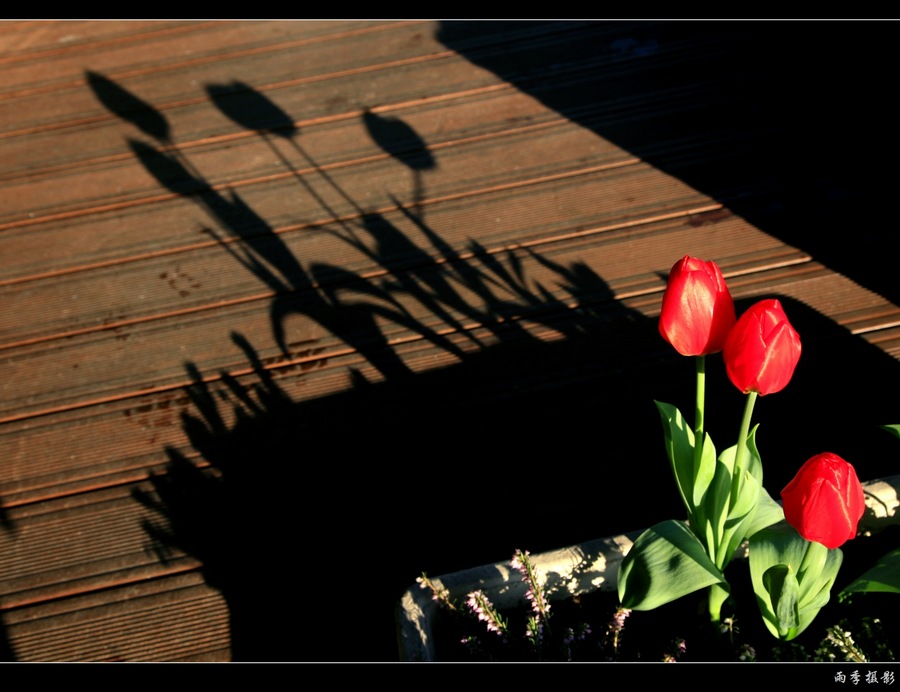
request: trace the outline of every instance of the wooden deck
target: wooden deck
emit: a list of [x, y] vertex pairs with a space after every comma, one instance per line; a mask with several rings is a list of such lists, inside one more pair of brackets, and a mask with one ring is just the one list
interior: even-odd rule
[[[396, 655], [392, 616], [396, 599], [421, 571], [440, 573], [644, 526], [674, 513], [653, 398], [686, 405], [692, 370], [658, 337], [655, 321], [667, 271], [685, 253], [719, 261], [741, 309], [764, 297], [780, 297], [804, 341], [804, 356], [792, 386], [756, 406], [769, 487], [776, 492], [806, 457], [829, 448], [855, 462], [865, 479], [896, 473], [897, 450], [873, 426], [900, 421], [896, 388], [900, 350], [900, 284], [897, 280], [894, 125], [888, 121], [895, 24], [280, 21], [276, 22], [0, 22], [0, 521], [0, 650], [9, 661], [392, 660]], [[710, 385], [723, 402], [709, 426], [736, 430], [741, 402], [713, 362]]]

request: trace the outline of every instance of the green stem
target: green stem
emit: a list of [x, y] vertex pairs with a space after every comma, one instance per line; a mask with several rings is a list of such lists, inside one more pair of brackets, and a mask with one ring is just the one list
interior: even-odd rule
[[[705, 384], [705, 355], [695, 357], [696, 371], [696, 391], [694, 437], [692, 478], [691, 489], [696, 481], [700, 469], [703, 449], [704, 436]], [[704, 541], [703, 530], [704, 521], [702, 501], [699, 506], [694, 506], [692, 496], [687, 498], [689, 523], [700, 540]]]
[[695, 476], [700, 464], [704, 435], [705, 382], [705, 355], [696, 356], [696, 401], [694, 435], [694, 470]]
[[735, 463], [735, 473], [737, 473], [737, 469], [743, 468], [749, 451], [748, 439], [753, 410], [758, 394], [757, 392], [751, 391], [747, 395], [744, 413], [738, 438]]
[[722, 606], [728, 597], [730, 592], [727, 584], [714, 584], [709, 587], [709, 608], [710, 618], [712, 622], [717, 623], [721, 621], [721, 610]]

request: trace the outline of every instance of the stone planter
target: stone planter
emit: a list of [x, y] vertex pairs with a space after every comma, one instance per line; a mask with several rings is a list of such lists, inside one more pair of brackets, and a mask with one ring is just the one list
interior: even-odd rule
[[[534, 564], [545, 577], [545, 584], [552, 600], [559, 600], [596, 591], [614, 591], [617, 587], [617, 575], [620, 563], [641, 531], [595, 540], [531, 556]], [[435, 650], [434, 631], [435, 615], [439, 607], [431, 598], [431, 593], [415, 583], [401, 596], [396, 613], [400, 659], [404, 661], [441, 661], [440, 652]], [[447, 589], [452, 600], [463, 599], [470, 592], [480, 588], [499, 609], [513, 607], [523, 601], [526, 588], [519, 574], [507, 561], [459, 571], [431, 579], [435, 584]], [[900, 521], [899, 505], [900, 479], [900, 475], [864, 483], [867, 511], [860, 523], [860, 538]], [[870, 565], [858, 566], [860, 573]]]

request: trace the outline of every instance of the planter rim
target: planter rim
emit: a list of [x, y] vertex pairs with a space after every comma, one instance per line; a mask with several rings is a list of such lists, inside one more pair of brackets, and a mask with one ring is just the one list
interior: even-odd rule
[[[596, 590], [611, 591], [616, 590], [619, 565], [643, 530], [593, 540], [529, 556], [544, 578], [549, 597], [556, 600]], [[431, 592], [414, 583], [401, 597], [395, 610], [400, 661], [431, 662], [436, 660], [432, 630], [434, 615], [440, 606], [431, 598]], [[452, 600], [460, 599], [476, 589], [482, 590], [498, 608], [512, 607], [524, 599], [526, 588], [520, 573], [511, 568], [509, 560], [462, 570], [430, 579], [438, 587], [447, 589]], [[900, 474], [863, 483], [867, 509], [859, 525], [859, 535], [869, 535], [890, 525], [900, 523]]]

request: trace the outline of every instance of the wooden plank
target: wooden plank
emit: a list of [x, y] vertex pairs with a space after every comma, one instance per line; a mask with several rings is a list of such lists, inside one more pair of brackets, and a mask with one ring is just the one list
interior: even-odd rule
[[[317, 24], [304, 22], [242, 23], [213, 23], [207, 25], [209, 43], [205, 54], [184, 56], [185, 50], [194, 51], [204, 43], [188, 42], [178, 49], [181, 54], [174, 61], [168, 45], [138, 44], [137, 61], [129, 65], [104, 60], [103, 55], [87, 60], [101, 71], [106, 63], [118, 65], [109, 77], [126, 79], [150, 100], [162, 100], [164, 109], [169, 103], [205, 99], [197, 85], [218, 83], [227, 75], [230, 81], [253, 81], [262, 71], [276, 81], [299, 78], [302, 74], [354, 71], [364, 61], [378, 62], [379, 57], [416, 42], [403, 35], [402, 26], [420, 33], [419, 23], [335, 24], [324, 26], [328, 40], [308, 35], [307, 27]], [[4, 137], [51, 128], [66, 127], [65, 120], [93, 120], [97, 107], [96, 98], [81, 76], [54, 86], [52, 90], [20, 88], [0, 100], [0, 132]], [[243, 43], [216, 43], [216, 33], [225, 28], [247, 36]], [[172, 72], [188, 70], [192, 80], [172, 80]], [[35, 117], [24, 129], [21, 124], [21, 112], [33, 113]], [[81, 65], [74, 64], [65, 71], [84, 69], [85, 57], [81, 55]], [[417, 53], [415, 44], [407, 55], [397, 55], [397, 60]], [[362, 51], [346, 50], [349, 42]], [[108, 120], [116, 117], [107, 112], [102, 119]]]
[[[110, 307], [110, 296], [128, 296], [127, 285], [151, 288], [159, 283], [156, 277], [163, 278], [182, 299], [194, 294], [190, 303], [176, 301], [175, 305], [185, 307], [202, 303], [215, 297], [216, 302], [228, 301], [228, 293], [223, 294], [223, 280], [197, 295], [204, 282], [200, 275], [195, 279], [183, 274], [178, 267], [183, 263], [198, 267], [197, 257], [226, 257], [224, 250], [211, 238], [197, 247], [173, 248], [171, 252], [158, 251], [143, 257], [124, 258], [119, 263], [90, 267], [81, 272], [60, 276], [44, 273], [41, 281], [9, 280], [0, 287], [0, 294], [11, 307], [22, 300], [34, 303], [38, 315], [45, 314], [47, 319], [56, 320], [56, 313], [48, 308], [65, 305], [73, 296], [78, 295], [77, 310], [67, 311], [66, 324], [49, 327], [33, 319], [35, 312], [24, 314], [12, 308], [7, 316], [14, 323], [0, 325], [0, 340], [7, 343], [36, 336], [46, 330], [67, 332], [108, 319], [111, 310], [127, 314], [128, 308]], [[216, 233], [232, 242], [239, 233], [258, 248], [270, 247], [272, 252], [282, 252], [287, 263], [289, 253], [309, 264], [320, 262], [340, 263], [347, 271], [367, 272], [374, 269], [348, 241], [351, 236], [362, 233], [368, 252], [380, 252], [384, 263], [390, 265], [405, 261], [402, 256], [392, 256], [403, 247], [377, 249], [368, 235], [360, 230], [360, 211], [355, 213], [353, 199], [336, 199], [352, 222], [323, 231], [298, 226], [269, 229], [265, 221], [249, 209], [243, 215], [230, 199], [215, 192], [191, 200], [172, 199], [170, 203], [184, 215], [205, 216], [212, 214], [218, 222]], [[446, 192], [445, 197], [454, 197], [454, 190], [460, 189], [467, 173], [477, 178], [472, 171], [481, 169], [485, 184], [495, 179], [496, 173], [473, 164], [483, 154], [490, 155], [492, 150], [479, 143], [473, 151], [461, 151], [443, 158], [442, 181], [446, 187], [439, 187], [435, 194]], [[539, 157], [533, 162], [527, 157], [518, 157], [514, 164], [524, 177], [538, 175], [537, 184], [550, 177], [569, 174], [566, 156], [556, 162], [550, 157]], [[611, 148], [608, 153], [596, 152], [597, 171], [634, 162]], [[568, 141], [566, 133], [555, 133], [550, 129], [543, 132], [549, 144], [555, 144], [565, 151], [579, 143], [579, 135]], [[374, 201], [395, 212], [387, 217], [400, 218], [390, 181], [386, 180], [384, 192]], [[122, 275], [124, 262], [137, 261], [139, 266], [127, 269], [140, 273], [143, 266], [147, 282]], [[408, 174], [398, 165], [395, 189], [403, 190], [408, 184]], [[501, 152], [521, 150], [514, 138], [509, 138], [500, 148]], [[482, 190], [472, 189], [465, 194], [476, 197], [494, 192], [495, 185]], [[343, 187], [343, 171], [337, 171], [331, 181], [337, 187]], [[356, 174], [362, 179], [380, 173], [365, 167]], [[173, 308], [171, 291], [165, 290], [165, 311]], [[530, 180], [509, 180], [505, 185], [529, 186]], [[324, 195], [335, 191], [317, 181]], [[251, 294], [261, 292], [257, 286], [245, 289]], [[101, 305], [102, 318], [93, 306], [96, 301]], [[118, 291], [115, 280], [128, 281]], [[242, 290], [231, 288], [227, 292], [239, 296]], [[423, 251], [433, 255], [436, 249], [424, 247]], [[426, 199], [424, 203], [435, 206], [436, 200]], [[300, 276], [286, 278], [281, 280], [303, 280]], [[499, 156], [508, 164], [511, 155]], [[289, 181], [302, 195], [303, 189]], [[27, 238], [31, 246], [36, 238]], [[144, 311], [152, 309], [145, 302]], [[451, 246], [459, 241], [447, 240]]]
[[[190, 401], [182, 390], [191, 383], [179, 363], [172, 372], [173, 386], [155, 393], [125, 392], [122, 398], [92, 403], [86, 410], [19, 418], [21, 423], [5, 425], [7, 447], [13, 451], [8, 462], [12, 480], [0, 486], [0, 494], [9, 501], [59, 492], [141, 478], [164, 463], [163, 447], [185, 449], [186, 442], [179, 424], [179, 415], [190, 412]], [[519, 253], [527, 285], [535, 297], [545, 295], [533, 305], [523, 304], [519, 310], [526, 322], [535, 322], [527, 316], [544, 302], [551, 314], [542, 314], [540, 324], [552, 324], [554, 319], [565, 320], [565, 313], [577, 305], [616, 305], [615, 298], [625, 307], [652, 315], [656, 313], [666, 271], [661, 264], [659, 272], [628, 274], [646, 266], [647, 254], [657, 249], [661, 262], [669, 262], [673, 252], [689, 235], [700, 241], [695, 225], [668, 223], [671, 238], [663, 233], [665, 223], [656, 224], [655, 232], [645, 227], [642, 239], [621, 246], [627, 233], [579, 237], [558, 247], [540, 248], [541, 263], [523, 251]], [[265, 367], [273, 369], [293, 400], [304, 400], [350, 386], [344, 367], [364, 367], [372, 382], [381, 379], [359, 356], [338, 341], [322, 337], [286, 359], [253, 332], [249, 314], [240, 313], [235, 321], [251, 338]], [[734, 266], [740, 274], [735, 290], [765, 279], [764, 267], [782, 276], [810, 264], [805, 256], [773, 243], [767, 251], [757, 250], [747, 255], [718, 256], [727, 272]], [[555, 267], [574, 267], [573, 258], [588, 258], [587, 267], [620, 268], [623, 273], [594, 287], [594, 296], [584, 286], [575, 300]], [[746, 230], [733, 218], [703, 227], [706, 249], [734, 250], [734, 239]], [[395, 339], [392, 348], [411, 357], [425, 346], [423, 358], [432, 367], [452, 364], [456, 357], [437, 349], [420, 338], [413, 342]], [[245, 353], [232, 342], [230, 370], [237, 378], [250, 377]], [[450, 305], [446, 306], [470, 331], [478, 326], [473, 317]], [[450, 342], [462, 349], [472, 349], [472, 335], [462, 332]], [[495, 339], [482, 327], [477, 333], [483, 349]], [[616, 246], [634, 248], [634, 254], [610, 254], [609, 249]], [[496, 293], [499, 300], [514, 300], [514, 294]], [[502, 252], [497, 261], [511, 267]], [[203, 372], [215, 373], [200, 362]], [[34, 463], [39, 448], [41, 463]], [[484, 271], [484, 278], [497, 275]]]
[[198, 574], [186, 574], [177, 578], [154, 580], [109, 591], [30, 607], [4, 613], [6, 633], [17, 659], [21, 661], [225, 661], [230, 660], [228, 611], [220, 594], [206, 586]]
[[[204, 241], [195, 227], [170, 221], [171, 216], [208, 216], [187, 211], [192, 204], [167, 190], [133, 162], [123, 169], [113, 168], [108, 175], [120, 180], [136, 174], [146, 185], [143, 201], [136, 195], [134, 201], [115, 205], [104, 213], [96, 207], [84, 209], [85, 218], [70, 214], [59, 219], [46, 219], [42, 223], [8, 227], [0, 236], [4, 260], [4, 281], [15, 281], [56, 271], [77, 270], [79, 259], [84, 267], [185, 246], [189, 249]], [[309, 158], [288, 146], [279, 147], [297, 171], [305, 173], [301, 179], [279, 162], [275, 152], [256, 149], [256, 156], [231, 155], [229, 161], [260, 160], [273, 167], [256, 176], [217, 184], [209, 181], [217, 192], [206, 195], [213, 203], [226, 194], [225, 185], [236, 188], [243, 197], [256, 187], [268, 191], [274, 182], [284, 190], [279, 212], [267, 208], [257, 224], [266, 223], [278, 232], [287, 228], [323, 222], [329, 218], [328, 210], [352, 218], [360, 205], [371, 211], [395, 206], [387, 192], [409, 197], [415, 174], [369, 145], [357, 166], [331, 163], [321, 170], [311, 166]], [[435, 152], [437, 168], [422, 172], [422, 185], [426, 195], [439, 197], [460, 192], [466, 172], [477, 173], [486, 180], [502, 171], [501, 163], [520, 165], [513, 154], [515, 144], [545, 135], [568, 136], [584, 161], [596, 165], [629, 160], [627, 155], [585, 132], [580, 141], [572, 125], [537, 123], [533, 130], [518, 128], [481, 141], [479, 134], [448, 142]], [[122, 233], [134, 227], [149, 203], [159, 217], [158, 227], [149, 239], [136, 232]], [[367, 140], [358, 129], [346, 133], [342, 128], [336, 133], [347, 137], [329, 137], [328, 142], [347, 141], [363, 144]], [[394, 178], [373, 191], [365, 181], [380, 171], [389, 172]], [[344, 189], [342, 180], [351, 174], [361, 183], [359, 190]], [[552, 159], [561, 155], [538, 147], [548, 158], [542, 171], [553, 173]], [[527, 177], [517, 170], [512, 178], [506, 171], [502, 179], [507, 184]], [[559, 170], [572, 170], [578, 160], [564, 163]], [[322, 151], [325, 147], [315, 146], [310, 152]], [[482, 102], [472, 104], [475, 114]], [[215, 171], [225, 167], [204, 165]], [[54, 179], [51, 184], [58, 187], [61, 181]], [[43, 250], [36, 257], [35, 245]], [[305, 206], [297, 208], [298, 198]], [[314, 152], [311, 160], [318, 164]], [[15, 188], [6, 188], [7, 195]]]
[[[423, 194], [440, 197], [464, 189], [496, 184], [500, 171], [516, 171], [508, 182], [632, 160], [631, 156], [561, 119], [554, 123], [505, 133], [489, 138], [463, 139], [445, 145], [431, 154], [428, 169], [417, 172], [372, 144], [361, 121], [355, 122], [349, 132], [341, 130], [328, 133], [335, 141], [357, 143], [357, 148], [366, 148], [358, 158], [348, 158], [320, 166], [302, 144], [282, 142], [259, 142], [249, 157], [241, 148], [220, 150], [211, 162], [163, 152], [143, 144], [135, 148], [144, 165], [132, 159], [119, 166], [108, 166], [95, 175], [87, 171], [74, 171], [73, 185], [69, 175], [20, 184], [5, 184], [3, 193], [10, 195], [10, 206], [37, 210], [54, 188], [62, 191], [52, 196], [62, 204], [55, 210], [45, 209], [47, 216], [63, 220], [85, 215], [100, 218], [104, 210], [152, 206], [154, 210], [172, 204], [185, 209], [193, 202], [215, 215], [228, 214], [215, 206], [227, 208], [230, 190], [251, 202], [262, 195], [271, 198], [273, 189], [282, 199], [278, 216], [299, 212], [311, 222], [339, 216], [358, 215], [365, 208], [391, 205], [383, 191], [372, 190], [371, 180], [378, 179], [380, 187], [407, 201], [413, 197], [418, 176]], [[536, 152], [533, 147], [521, 148], [522, 143], [539, 138], [544, 143]], [[207, 170], [229, 171], [228, 175], [205, 177], [199, 163]], [[160, 251], [168, 246], [165, 234], [157, 240]], [[254, 163], [257, 170], [241, 171], [248, 159]], [[180, 191], [197, 193], [186, 204]], [[88, 198], [85, 188], [101, 196]], [[463, 176], [466, 170], [473, 176], [469, 181]], [[567, 157], [574, 149], [581, 154]]]
[[31, 62], [30, 69], [25, 71], [25, 81], [33, 79], [32, 75], [39, 73], [45, 63], [64, 55], [74, 53], [88, 54], [97, 47], [151, 40], [154, 34], [190, 32], [204, 28], [202, 23], [193, 23], [157, 21], [131, 21], [127, 22], [97, 21], [4, 21], [0, 26], [0, 33], [2, 37], [0, 63], [11, 67], [22, 62]]
[[87, 502], [45, 502], [40, 513], [11, 512], [9, 518], [15, 529], [0, 536], [3, 552], [2, 565], [4, 578], [0, 586], [0, 610], [10, 610], [93, 591], [196, 570], [200, 564], [196, 558], [168, 549], [164, 561], [157, 555], [147, 527], [150, 523], [163, 531], [168, 529], [167, 518], [151, 511], [133, 498], [134, 485], [92, 494]]
[[[296, 126], [302, 128], [323, 116], [310, 113], [310, 107], [341, 102], [346, 106], [342, 111], [330, 111], [330, 117], [356, 117], [364, 107], [396, 107], [405, 103], [417, 103], [423, 98], [445, 98], [457, 92], [509, 89], [488, 73], [472, 67], [471, 63], [460, 58], [440, 53], [440, 65], [432, 65], [432, 60], [391, 69], [387, 65], [383, 76], [391, 81], [377, 84], [380, 97], [377, 101], [358, 99], [361, 90], [371, 90], [373, 81], [382, 80], [380, 74], [358, 76], [350, 74], [312, 83], [287, 84], [278, 88], [251, 83], [266, 98], [276, 103], [281, 111], [295, 118]], [[159, 108], [159, 115], [179, 131], [178, 140], [183, 147], [197, 140], [207, 141], [218, 136], [247, 136], [235, 131], [234, 123], [225, 118], [203, 97], [184, 105], [191, 111], [183, 113], [162, 113], [163, 105], [147, 103], [147, 108]], [[110, 126], [106, 128], [84, 127], [78, 120], [77, 131], [72, 133], [72, 155], [68, 154], [65, 147], [65, 133], [53, 131], [54, 140], [62, 143], [63, 151], [55, 151], [49, 165], [57, 166], [71, 156], [114, 156], [117, 152], [109, 146], [125, 136], [133, 136], [134, 129], [119, 123], [110, 114]], [[588, 69], [580, 64], [574, 75], [545, 73], [534, 78], [541, 80], [534, 85], [536, 93], [552, 88], [555, 93], [594, 91], [601, 93], [608, 90], [606, 73]], [[33, 145], [40, 133], [32, 132], [29, 136], [30, 149], [17, 153], [14, 142], [3, 142], [9, 153], [7, 161], [30, 161], [29, 168], [41, 168], [35, 157], [45, 150]], [[430, 92], [404, 96], [401, 91], [412, 85], [430, 85]], [[422, 69], [429, 70], [439, 69], [442, 76], [438, 79], [428, 73], [418, 74]], [[308, 93], [307, 88], [321, 87], [331, 92]], [[614, 101], [598, 100], [599, 104], [620, 106]], [[682, 104], [692, 102], [687, 99], [681, 99]], [[650, 109], [659, 110], [659, 103]], [[346, 101], [351, 94], [354, 102]], [[94, 104], [94, 113], [100, 104]], [[301, 112], [305, 117], [296, 119]], [[456, 80], [450, 76], [458, 73]], [[198, 127], [191, 126], [192, 119]]]
[[[178, 423], [178, 414], [190, 412], [190, 401], [183, 391], [174, 388], [169, 391], [143, 395], [91, 407], [83, 411], [62, 412], [5, 426], [7, 447], [14, 450], [8, 462], [11, 480], [0, 486], [0, 494], [13, 502], [15, 498], [69, 492], [142, 478], [166, 462], [162, 448], [186, 449], [187, 443]], [[775, 262], [769, 272], [744, 273], [729, 280], [739, 298], [777, 294], [791, 295], [825, 312], [839, 300], [851, 308], [847, 314], [848, 326], [852, 326], [864, 310], [881, 311], [884, 305], [876, 297], [816, 265], [797, 257], [788, 262]], [[290, 361], [263, 354], [264, 367], [271, 368], [292, 400], [301, 400], [344, 388], [350, 384], [339, 368], [322, 366], [324, 359], [334, 360], [334, 355], [324, 351]], [[622, 306], [652, 316], [658, 311], [660, 277], [629, 279], [630, 289], [621, 300]], [[254, 379], [244, 367], [237, 367], [232, 371], [239, 380]], [[314, 375], [332, 383], [317, 385], [310, 380]], [[427, 359], [433, 367], [440, 365], [433, 352]], [[367, 366], [367, 376], [376, 381], [378, 376]], [[480, 339], [490, 339], [490, 333], [482, 330]], [[339, 357], [338, 362], [346, 362], [352, 355]], [[464, 348], [467, 339], [457, 342]]]
[[[188, 313], [170, 312], [168, 318], [136, 323], [126, 331], [114, 329], [66, 336], [63, 345], [52, 340], [3, 349], [9, 378], [0, 388], [5, 400], [0, 409], [3, 420], [80, 401], [103, 399], [142, 387], [134, 383], [134, 375], [153, 387], [170, 386], [182, 381], [181, 364], [186, 358], [216, 369], [232, 368], [234, 354], [222, 357], [208, 335], [240, 331], [266, 339], [259, 347], [265, 352], [277, 347], [271, 340], [268, 295], [252, 302], [237, 301], [231, 305], [211, 304], [211, 310]], [[647, 169], [623, 174], [619, 170], [593, 176], [589, 191], [583, 195], [571, 184], [541, 191], [518, 189], [494, 202], [508, 210], [503, 216], [480, 213], [470, 199], [463, 215], [478, 214], [489, 220], [479, 234], [474, 223], [457, 226], [488, 249], [548, 240], [543, 223], [532, 238], [523, 227], [525, 219], [546, 219], [546, 210], [564, 210], [566, 217], [576, 203], [594, 210], [594, 222], [600, 227], [640, 220], [652, 203], [655, 213], [689, 213], [703, 206], [703, 198], [687, 196], [692, 191]], [[379, 341], [403, 340], [415, 334], [379, 316], [402, 316], [391, 304], [374, 296], [368, 299], [366, 281], [357, 281], [357, 285], [338, 289], [337, 303], [313, 291], [300, 291], [299, 314], [291, 319], [285, 342], [307, 344], [333, 339], [332, 331], [344, 329], [330, 317], [336, 306], [360, 318], [374, 317], [374, 324], [341, 332], [344, 341], [360, 338], [377, 350]], [[421, 305], [409, 305], [412, 322], [430, 331], [441, 328]], [[485, 309], [483, 297], [462, 295], [461, 302], [473, 301], [468, 310], [480, 315]], [[610, 175], [615, 179], [614, 192], [597, 196], [599, 180]], [[447, 239], [451, 253], [464, 249], [463, 240]], [[137, 358], [143, 365], [139, 375], [126, 365]], [[402, 288], [397, 295], [401, 309], [409, 299]], [[290, 279], [285, 285], [301, 288], [305, 280]], [[317, 278], [317, 267], [312, 263], [309, 276]], [[184, 268], [189, 276], [201, 276], [195, 270]], [[313, 322], [301, 314], [308, 311], [315, 316]], [[167, 280], [156, 279], [168, 291]], [[285, 262], [295, 256], [277, 255]], [[315, 319], [324, 320], [324, 327], [315, 325]], [[139, 286], [131, 290], [147, 291]], [[337, 279], [347, 274], [339, 271]]]
[[279, 50], [289, 44], [312, 43], [374, 26], [376, 22], [262, 22], [206, 21], [202, 22], [136, 21], [132, 22], [46, 22], [40, 26], [41, 32], [24, 32], [29, 38], [28, 49], [6, 50], [0, 60], [6, 75], [0, 99], [60, 89], [83, 81], [85, 64], [90, 63], [94, 71], [111, 72], [123, 77], [157, 73], [175, 69], [185, 70], [200, 64], [220, 60], [224, 54], [236, 57]]

